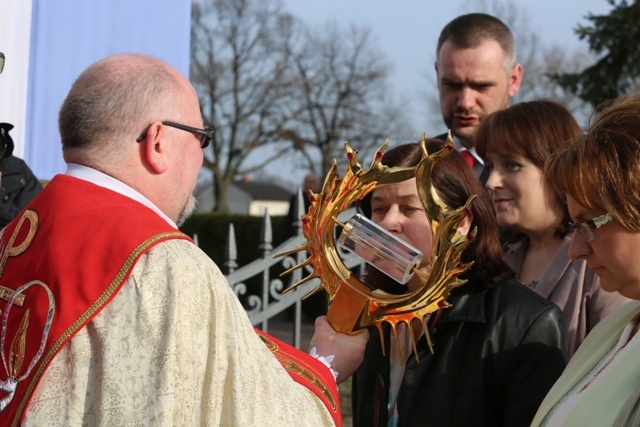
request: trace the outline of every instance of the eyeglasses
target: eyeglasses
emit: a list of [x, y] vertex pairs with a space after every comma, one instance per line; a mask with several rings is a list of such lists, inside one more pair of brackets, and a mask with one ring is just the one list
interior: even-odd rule
[[[202, 149], [206, 148], [209, 144], [214, 134], [214, 129], [209, 127], [202, 129], [197, 128], [172, 122], [168, 121], [162, 121], [161, 124], [183, 130], [194, 134], [200, 136], [200, 145]], [[148, 131], [144, 131], [136, 140], [139, 144], [146, 136]]]
[[583, 222], [579, 222], [575, 223], [572, 220], [568, 221], [568, 226], [571, 232], [576, 230], [584, 237], [589, 241], [591, 241], [596, 237], [593, 231], [601, 227], [614, 219], [610, 213], [605, 213], [605, 214]]

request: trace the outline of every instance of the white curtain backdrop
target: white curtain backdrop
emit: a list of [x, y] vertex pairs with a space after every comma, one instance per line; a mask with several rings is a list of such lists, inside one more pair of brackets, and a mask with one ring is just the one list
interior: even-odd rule
[[6, 60], [4, 70], [0, 77], [0, 122], [7, 122], [12, 124], [16, 127], [10, 132], [15, 145], [14, 154], [18, 157], [24, 157], [24, 142], [26, 118], [29, 65], [29, 53], [31, 18], [32, 0], [2, 0], [0, 8], [0, 52], [4, 53]]
[[[80, 72], [93, 62], [110, 54], [128, 52], [149, 54], [167, 61], [188, 76], [189, 64], [191, 0], [120, 0], [98, 1], [76, 0], [33, 0], [30, 10], [22, 10], [29, 1], [21, 0], [9, 0], [9, 4], [20, 9], [20, 15], [30, 15], [31, 30], [27, 29], [29, 21], [19, 25], [4, 17], [0, 33], [0, 52], [5, 40], [5, 23], [12, 22], [8, 40], [19, 39], [22, 44], [12, 47], [13, 51], [4, 51], [7, 57], [5, 71], [0, 77], [0, 88], [19, 87], [23, 79], [28, 79], [25, 101], [20, 100], [19, 94], [13, 95], [8, 107], [0, 107], [0, 121], [9, 121], [15, 125], [12, 135], [17, 144], [24, 140], [24, 149], [22, 156], [39, 179], [50, 179], [56, 174], [64, 171], [65, 165], [62, 158], [57, 123], [58, 110], [71, 85]], [[28, 64], [21, 65], [20, 70], [9, 74], [10, 68], [20, 66], [14, 63], [15, 50], [28, 57]], [[19, 115], [6, 115], [6, 109], [19, 110], [21, 104], [26, 113], [21, 125]], [[5, 92], [1, 88], [0, 96], [4, 104]]]

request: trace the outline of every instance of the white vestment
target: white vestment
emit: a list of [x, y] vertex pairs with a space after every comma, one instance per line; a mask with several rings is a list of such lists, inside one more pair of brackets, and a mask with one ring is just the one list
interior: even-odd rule
[[170, 240], [158, 244], [140, 258], [127, 281], [111, 302], [60, 350], [52, 361], [35, 391], [23, 421], [24, 426], [70, 426], [93, 425], [151, 426], [329, 426], [334, 424], [328, 411], [319, 399], [308, 389], [294, 382], [254, 331], [244, 310], [222, 274], [209, 257], [192, 243], [184, 240]]

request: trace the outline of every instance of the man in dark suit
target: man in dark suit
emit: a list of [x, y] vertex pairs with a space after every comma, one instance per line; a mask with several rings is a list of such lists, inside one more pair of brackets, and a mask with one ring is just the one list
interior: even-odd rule
[[[456, 17], [444, 27], [439, 36], [436, 53], [437, 57], [435, 65], [442, 114], [445, 123], [453, 135], [455, 144], [482, 182], [486, 181], [486, 177], [481, 176], [484, 168], [482, 159], [475, 152], [474, 141], [477, 128], [481, 122], [488, 114], [508, 107], [509, 101], [519, 90], [523, 70], [521, 65], [516, 62], [516, 50], [512, 33], [504, 23], [493, 16], [481, 13], [472, 13]], [[446, 138], [446, 134], [438, 137]]]

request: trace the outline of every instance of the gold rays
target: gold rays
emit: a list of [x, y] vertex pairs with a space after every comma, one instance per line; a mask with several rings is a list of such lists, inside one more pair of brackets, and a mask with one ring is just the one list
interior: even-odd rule
[[[290, 287], [288, 291], [316, 277], [320, 278], [320, 285], [312, 292], [327, 291], [329, 299], [328, 321], [336, 331], [349, 334], [370, 326], [376, 326], [382, 334], [382, 325], [387, 322], [395, 332], [399, 324], [405, 323], [412, 339], [414, 351], [418, 334], [414, 333], [415, 318], [425, 332], [430, 347], [433, 351], [425, 323], [427, 316], [437, 310], [448, 306], [447, 299], [452, 289], [466, 283], [457, 277], [470, 267], [472, 263], [462, 264], [460, 258], [462, 253], [475, 237], [475, 229], [466, 237], [457, 232], [458, 225], [466, 216], [474, 197], [463, 206], [452, 209], [444, 205], [431, 183], [431, 173], [435, 165], [453, 150], [453, 143], [450, 136], [442, 150], [431, 154], [427, 152], [423, 133], [422, 138], [422, 161], [415, 167], [389, 167], [382, 165], [381, 160], [389, 141], [384, 143], [376, 153], [369, 169], [363, 169], [358, 161], [358, 152], [345, 143], [348, 167], [344, 177], [338, 177], [335, 161], [326, 177], [321, 192], [317, 194], [310, 192], [311, 203], [307, 214], [302, 217], [303, 232], [307, 242], [297, 249], [275, 256], [286, 256], [302, 251], [309, 251], [308, 259], [286, 271], [282, 275], [311, 264], [315, 271]], [[340, 213], [378, 187], [404, 181], [416, 177], [419, 196], [428, 215], [434, 244], [432, 254], [427, 254], [431, 268], [429, 276], [418, 272], [425, 282], [417, 291], [399, 295], [390, 294], [379, 290], [373, 290], [353, 275], [340, 258], [334, 242], [334, 230]], [[396, 346], [400, 347], [396, 337]]]

